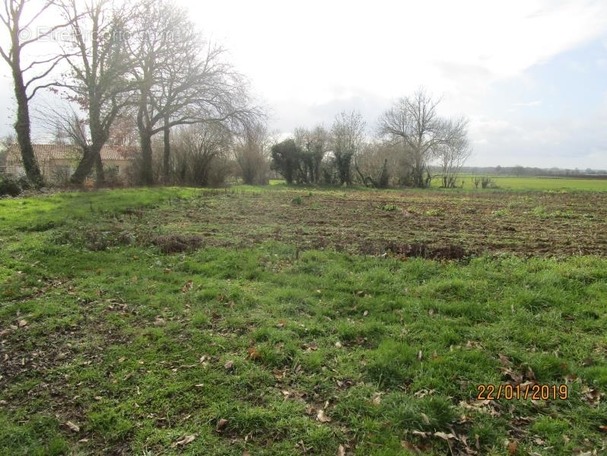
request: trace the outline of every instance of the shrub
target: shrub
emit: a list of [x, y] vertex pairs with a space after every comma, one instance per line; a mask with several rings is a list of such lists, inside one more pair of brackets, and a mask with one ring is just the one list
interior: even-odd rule
[[[17, 179], [11, 176], [0, 176], [0, 196], [17, 196], [22, 193], [23, 189], [21, 181], [23, 179]], [[27, 184], [27, 180], [25, 183]]]

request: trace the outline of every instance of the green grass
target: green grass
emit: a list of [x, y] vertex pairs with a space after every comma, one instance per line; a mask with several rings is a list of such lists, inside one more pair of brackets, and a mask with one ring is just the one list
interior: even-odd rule
[[[185, 189], [143, 189], [87, 193], [0, 201], [2, 247], [0, 261], [0, 454], [176, 454], [245, 455], [337, 454], [341, 447], [350, 455], [465, 454], [466, 448], [488, 455], [509, 455], [505, 443], [517, 443], [517, 454], [566, 455], [605, 450], [607, 371], [607, 259], [596, 256], [525, 259], [507, 254], [472, 258], [457, 262], [355, 255], [328, 250], [298, 250], [291, 243], [269, 238], [237, 248], [211, 244], [164, 255], [154, 237], [168, 232], [166, 223], [190, 235], [195, 229], [184, 222], [193, 206], [208, 214], [217, 194]], [[508, 384], [568, 385], [568, 399], [477, 401], [479, 386]], [[236, 212], [252, 199], [221, 191]], [[294, 194], [288, 194], [284, 204], [293, 211]], [[340, 201], [340, 192], [327, 192], [323, 197]], [[301, 192], [302, 206], [310, 204]]]
[[[507, 176], [496, 176], [490, 175], [491, 180], [499, 189], [506, 190], [538, 191], [555, 192], [585, 191], [602, 192], [607, 191], [607, 179], [578, 178], [528, 176], [523, 177]], [[457, 178], [458, 187], [463, 180], [465, 190], [474, 190], [474, 185], [472, 181], [474, 175], [464, 174]], [[270, 183], [270, 188], [275, 189], [284, 189], [288, 188], [284, 182], [280, 180], [272, 180]], [[439, 188], [440, 184], [439, 179], [434, 179], [432, 183], [432, 188]], [[487, 191], [487, 189], [480, 189], [480, 184], [478, 190]], [[447, 191], [453, 191], [452, 188]]]
[[[607, 191], [607, 179], [573, 178], [551, 177], [532, 177], [490, 176], [491, 180], [501, 189], [512, 190], [556, 191], [598, 191], [602, 192]], [[461, 177], [459, 181], [464, 180], [464, 188], [470, 189], [474, 188], [471, 178], [472, 176], [467, 175]]]

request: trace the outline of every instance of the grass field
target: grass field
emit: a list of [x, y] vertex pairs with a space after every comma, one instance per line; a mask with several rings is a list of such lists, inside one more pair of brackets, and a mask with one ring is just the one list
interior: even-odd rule
[[[607, 191], [607, 179], [577, 178], [547, 177], [532, 177], [490, 176], [493, 182], [500, 188], [510, 190], [525, 190], [548, 191], [597, 191], [602, 192]], [[471, 178], [473, 176], [463, 176], [464, 183], [464, 187], [469, 189], [474, 188]]]
[[607, 306], [607, 192], [359, 191], [276, 188], [269, 190], [249, 187], [232, 190], [144, 189], [62, 194], [0, 201], [0, 455], [106, 454], [171, 455], [407, 455], [563, 455], [604, 454], [607, 450]]

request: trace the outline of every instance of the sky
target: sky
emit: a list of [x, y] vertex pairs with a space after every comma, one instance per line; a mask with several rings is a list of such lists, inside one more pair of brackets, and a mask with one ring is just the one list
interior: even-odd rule
[[[229, 0], [196, 3], [183, 0], [174, 0], [190, 11], [191, 17], [206, 37], [228, 49], [228, 59], [248, 78], [253, 92], [270, 113], [270, 129], [286, 136], [297, 127], [329, 126], [340, 111], [359, 111], [366, 121], [369, 135], [375, 134], [378, 117], [400, 97], [411, 95], [421, 87], [440, 100], [439, 114], [448, 117], [464, 116], [469, 119], [469, 136], [474, 151], [467, 164], [474, 166], [522, 166], [607, 169], [607, 2], [603, 0], [476, 0], [374, 1], [310, 0], [305, 1]], [[12, 89], [6, 68], [1, 69], [0, 110], [9, 113], [14, 109], [10, 93]], [[9, 116], [0, 126], [0, 136], [9, 133], [13, 119]]]

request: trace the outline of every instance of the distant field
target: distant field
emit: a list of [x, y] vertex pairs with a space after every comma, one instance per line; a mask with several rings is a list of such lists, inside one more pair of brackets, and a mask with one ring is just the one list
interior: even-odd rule
[[75, 193], [0, 200], [0, 455], [163, 455], [270, 456], [438, 455], [494, 456], [607, 454], [607, 192], [563, 192], [305, 189], [276, 186], [213, 190], [161, 188]]
[[[607, 179], [583, 178], [534, 177], [489, 176], [500, 189], [515, 190], [561, 191], [597, 191], [602, 192], [607, 191]], [[464, 190], [473, 190], [474, 186], [472, 179], [473, 175], [463, 175], [458, 180], [458, 186], [463, 179], [464, 185]], [[276, 179], [270, 181], [270, 186], [275, 186], [284, 185], [284, 181]], [[437, 187], [441, 184], [437, 178], [433, 183], [433, 187]]]
[[[607, 179], [575, 178], [529, 177], [512, 177], [490, 176], [499, 188], [515, 190], [536, 190], [557, 191], [561, 190], [568, 191], [607, 191]], [[463, 177], [464, 183], [464, 188], [475, 188], [471, 180], [471, 175]]]

